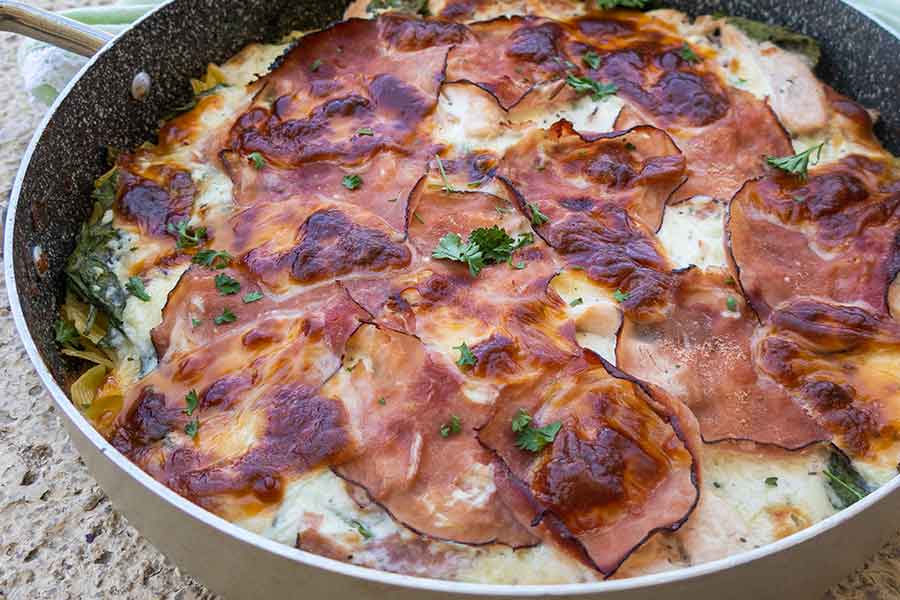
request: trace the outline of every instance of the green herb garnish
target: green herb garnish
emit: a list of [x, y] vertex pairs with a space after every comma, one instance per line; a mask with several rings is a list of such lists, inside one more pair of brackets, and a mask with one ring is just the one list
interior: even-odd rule
[[310, 71], [313, 72], [317, 72], [323, 63], [324, 62], [320, 59], [315, 59], [311, 65], [310, 66]]
[[461, 421], [459, 417], [453, 414], [449, 422], [441, 426], [439, 432], [442, 437], [446, 438], [452, 435], [460, 433], [462, 429], [461, 425]]
[[380, 397], [378, 401], [378, 404], [382, 406], [386, 405], [386, 400], [384, 397]]
[[374, 131], [373, 129], [368, 127], [364, 127], [357, 130], [357, 135], [360, 136], [374, 136]]
[[193, 256], [192, 261], [194, 264], [198, 264], [215, 269], [220, 270], [229, 266], [233, 258], [227, 251], [223, 251], [208, 249], [202, 249]]
[[256, 170], [261, 170], [265, 167], [267, 163], [265, 159], [261, 153], [257, 152], [254, 152], [247, 156]]
[[362, 185], [363, 181], [360, 176], [355, 174], [345, 175], [342, 180], [343, 186], [350, 190], [356, 190]]
[[549, 218], [534, 204], [528, 202], [527, 207], [531, 222], [534, 226], [539, 226], [549, 222]]
[[778, 485], [778, 477], [767, 477], [764, 481], [766, 486], [773, 487], [777, 487]]
[[207, 229], [203, 227], [194, 228], [189, 226], [187, 219], [177, 224], [169, 223], [166, 230], [171, 234], [176, 236], [177, 240], [176, 244], [178, 249], [193, 247], [199, 246], [207, 236]]
[[455, 233], [447, 234], [441, 238], [438, 247], [432, 252], [432, 257], [439, 259], [444, 259], [467, 263], [472, 276], [477, 276], [483, 267], [490, 264], [497, 264], [504, 261], [510, 261], [514, 251], [534, 242], [531, 232], [520, 234], [514, 239], [503, 229], [495, 225], [490, 228], [480, 228], [472, 231], [469, 235], [468, 241], [463, 243], [461, 236]]
[[215, 317], [214, 321], [216, 325], [220, 325], [235, 322], [237, 319], [236, 315], [227, 307], [223, 309], [222, 315]]
[[351, 520], [350, 523], [362, 537], [366, 540], [373, 539], [374, 535], [370, 529], [366, 525], [360, 521], [356, 520]]
[[870, 493], [870, 489], [866, 481], [853, 466], [849, 458], [839, 452], [832, 452], [829, 458], [828, 465], [823, 471], [826, 477], [826, 483], [830, 492], [829, 496], [832, 504], [836, 509], [844, 509], [862, 499]]
[[201, 325], [202, 324], [202, 320], [195, 318], [191, 318], [192, 327], [195, 328]]
[[184, 409], [184, 413], [189, 416], [192, 416], [199, 404], [199, 399], [196, 391], [192, 388], [185, 397], [186, 408]]
[[439, 156], [435, 155], [440, 174], [442, 178], [444, 185], [443, 189], [447, 193], [454, 193], [458, 191], [453, 187], [449, 181], [442, 161]]
[[817, 146], [812, 147], [796, 155], [785, 157], [766, 157], [767, 164], [790, 174], [795, 175], [804, 180], [808, 177], [808, 170], [813, 153], [816, 153], [816, 164], [820, 159], [822, 150], [825, 144], [825, 141]]
[[576, 298], [569, 303], [571, 307], [576, 307], [583, 304], [584, 303], [583, 298], [579, 297], [580, 298]]
[[613, 297], [616, 302], [622, 303], [630, 299], [630, 293], [624, 292], [620, 289], [618, 289], [613, 293]]
[[70, 345], [74, 346], [76, 342], [80, 339], [80, 334], [74, 325], [67, 321], [60, 319], [56, 320], [55, 333], [55, 342], [61, 346]]
[[513, 419], [511, 425], [512, 430], [516, 435], [516, 446], [521, 449], [534, 453], [540, 452], [545, 446], [553, 442], [561, 429], [561, 422], [556, 422], [540, 428], [535, 428], [532, 424], [533, 418], [523, 409], [519, 409]]
[[613, 83], [604, 83], [598, 82], [588, 77], [578, 77], [570, 73], [566, 78], [567, 84], [579, 93], [587, 93], [591, 94], [593, 100], [600, 101], [608, 97], [616, 94], [618, 90], [618, 86]]
[[184, 430], [187, 435], [192, 438], [196, 438], [199, 428], [199, 421], [195, 418], [187, 423]]
[[216, 275], [215, 280], [215, 286], [220, 295], [225, 296], [237, 294], [240, 291], [241, 287], [240, 283], [226, 274], [222, 273]]
[[246, 304], [252, 303], [263, 299], [264, 295], [258, 291], [253, 291], [248, 293], [244, 296], [242, 300]]
[[728, 296], [726, 300], [726, 307], [728, 311], [733, 312], [738, 312], [738, 304], [736, 299], [732, 296]]
[[679, 56], [687, 62], [691, 63], [695, 63], [700, 62], [700, 58], [686, 42], [679, 51]]
[[598, 69], [600, 65], [601, 61], [600, 57], [594, 50], [588, 50], [582, 57], [583, 62], [589, 67], [594, 70]]
[[471, 351], [467, 344], [464, 342], [459, 346], [452, 348], [460, 352], [460, 357], [456, 362], [457, 365], [461, 367], [470, 366], [475, 366], [477, 363], [477, 358]]
[[143, 282], [140, 278], [135, 276], [136, 277], [130, 277], [128, 281], [125, 285], [125, 289], [133, 296], [145, 302], [148, 302], [152, 299], [146, 290]]

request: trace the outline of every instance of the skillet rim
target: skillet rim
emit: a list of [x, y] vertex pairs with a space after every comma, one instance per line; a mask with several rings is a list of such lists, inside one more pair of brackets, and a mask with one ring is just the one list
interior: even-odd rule
[[[663, 585], [687, 581], [735, 568], [788, 550], [856, 518], [870, 507], [885, 500], [900, 488], [900, 474], [857, 503], [801, 531], [770, 544], [702, 564], [661, 573], [587, 583], [531, 585], [472, 583], [398, 574], [339, 561], [289, 546], [242, 528], [190, 502], [151, 477], [112, 446], [76, 408], [73, 402], [60, 386], [40, 354], [24, 316], [15, 271], [15, 227], [21, 194], [33, 157], [58, 109], [86, 73], [123, 38], [177, 0], [171, 0], [152, 10], [113, 38], [87, 62], [60, 94], [35, 131], [21, 160], [10, 196], [4, 229], [3, 256], [4, 275], [10, 307], [17, 334], [39, 379], [71, 426], [75, 427], [98, 452], [142, 487], [189, 517], [259, 550], [332, 573], [374, 583], [393, 585], [415, 590], [476, 596], [564, 597], [573, 595], [600, 594], [652, 589]], [[873, 22], [900, 41], [900, 34], [892, 31], [880, 18], [843, 0], [839, 0], [846, 8]]]

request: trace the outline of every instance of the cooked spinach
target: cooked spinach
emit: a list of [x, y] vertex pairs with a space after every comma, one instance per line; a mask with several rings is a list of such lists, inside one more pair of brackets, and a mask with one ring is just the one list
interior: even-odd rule
[[862, 499], [871, 492], [870, 486], [862, 476], [853, 466], [849, 458], [842, 453], [836, 451], [831, 453], [828, 461], [828, 465], [824, 472], [826, 484], [829, 492], [829, 498], [833, 506], [838, 509], [844, 509]]
[[120, 327], [127, 296], [118, 278], [109, 266], [113, 253], [109, 244], [119, 238], [119, 233], [111, 224], [102, 222], [83, 225], [75, 250], [69, 258], [65, 271], [69, 287], [80, 299], [105, 313], [113, 325]]
[[784, 27], [765, 23], [741, 17], [727, 17], [727, 22], [741, 30], [750, 38], [759, 42], [770, 42], [786, 50], [804, 55], [810, 60], [813, 66], [817, 65], [821, 57], [821, 48], [815, 39], [792, 31]]

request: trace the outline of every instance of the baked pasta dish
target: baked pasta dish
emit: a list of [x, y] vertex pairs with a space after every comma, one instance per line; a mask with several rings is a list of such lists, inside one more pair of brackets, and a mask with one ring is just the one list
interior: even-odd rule
[[95, 184], [94, 208], [67, 266], [68, 287], [56, 333], [63, 352], [86, 365], [70, 397], [113, 446], [162, 484], [212, 513], [271, 539], [341, 561], [404, 574], [483, 583], [575, 583], [678, 569], [739, 553], [801, 531], [859, 500], [896, 475], [900, 452], [900, 293], [900, 165], [872, 134], [877, 116], [818, 80], [812, 71], [820, 55], [815, 41], [777, 27], [723, 15], [692, 18], [669, 9], [642, 11], [642, 0], [362, 0], [349, 7], [345, 20], [319, 32], [298, 32], [276, 44], [253, 44], [192, 82], [196, 96], [162, 122], [155, 140], [131, 151], [110, 152], [111, 170]]

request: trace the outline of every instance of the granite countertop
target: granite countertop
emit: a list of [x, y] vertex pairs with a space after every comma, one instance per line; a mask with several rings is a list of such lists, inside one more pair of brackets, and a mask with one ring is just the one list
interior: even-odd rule
[[[211, 593], [172, 564], [119, 515], [89, 473], [69, 441], [51, 401], [34, 372], [15, 332], [4, 286], [0, 298], [0, 600], [83, 598], [175, 599], [214, 598]], [[20, 89], [15, 58], [20, 39], [8, 34], [0, 34], [0, 197], [4, 214], [18, 164], [32, 133], [43, 113], [42, 107], [32, 105]], [[863, 568], [827, 594], [830, 600], [864, 600], [900, 598], [900, 539], [899, 535]], [[108, 3], [101, 0], [28, 0], [29, 4], [55, 10], [80, 5]]]

